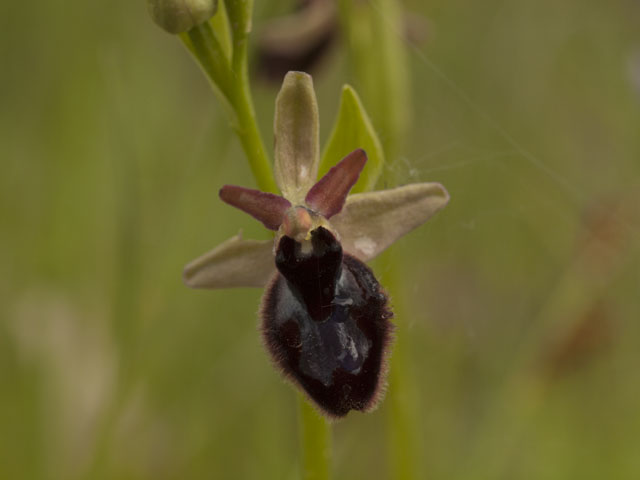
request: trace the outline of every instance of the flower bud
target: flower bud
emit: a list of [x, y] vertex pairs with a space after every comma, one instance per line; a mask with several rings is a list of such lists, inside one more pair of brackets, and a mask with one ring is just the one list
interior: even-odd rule
[[217, 0], [148, 0], [148, 6], [151, 16], [155, 23], [168, 32], [174, 34], [185, 32], [209, 20], [217, 12]]

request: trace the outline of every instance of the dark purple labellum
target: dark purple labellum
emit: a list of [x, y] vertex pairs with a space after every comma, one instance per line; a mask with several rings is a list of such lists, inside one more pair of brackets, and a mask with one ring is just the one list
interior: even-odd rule
[[327, 229], [319, 227], [311, 232], [312, 251], [303, 253], [301, 244], [286, 236], [282, 237], [277, 247], [276, 264], [279, 271], [265, 293], [262, 308], [262, 329], [267, 349], [285, 375], [299, 385], [316, 404], [329, 416], [342, 417], [352, 409], [366, 411], [376, 406], [384, 380], [385, 358], [393, 327], [389, 320], [393, 316], [387, 305], [387, 297], [370, 269], [356, 258], [342, 252], [341, 245]]

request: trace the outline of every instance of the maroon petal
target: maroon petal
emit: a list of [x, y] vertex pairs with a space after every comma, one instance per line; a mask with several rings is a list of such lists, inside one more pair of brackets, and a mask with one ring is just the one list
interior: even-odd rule
[[334, 167], [329, 170], [310, 190], [307, 195], [305, 200], [308, 206], [323, 216], [327, 219], [341, 211], [350, 190], [357, 181], [362, 170], [367, 160], [365, 151], [361, 149], [357, 149], [349, 154]]
[[266, 228], [273, 230], [277, 230], [282, 222], [286, 211], [291, 205], [289, 201], [282, 197], [269, 193], [265, 193], [258, 190], [250, 189], [238, 186], [226, 185], [220, 189], [219, 196], [224, 202], [237, 208], [247, 213], [263, 223]]

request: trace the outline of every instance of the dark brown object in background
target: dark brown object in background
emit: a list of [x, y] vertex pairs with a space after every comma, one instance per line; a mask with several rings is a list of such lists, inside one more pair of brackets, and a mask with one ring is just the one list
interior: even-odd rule
[[614, 339], [614, 325], [608, 305], [603, 302], [596, 302], [579, 318], [573, 327], [563, 338], [557, 339], [555, 344], [550, 349], [545, 360], [547, 374], [550, 379], [556, 379], [571, 373], [588, 364], [592, 360], [609, 349]]
[[[269, 21], [259, 29], [257, 47], [257, 72], [260, 77], [279, 83], [288, 71], [302, 71], [313, 74], [327, 58], [340, 36], [340, 27], [335, 0], [300, 0], [294, 13]], [[419, 45], [424, 44], [432, 32], [432, 28], [424, 17], [407, 13], [404, 19], [404, 33], [408, 42]]]
[[583, 228], [576, 240], [576, 256], [572, 268], [576, 277], [586, 280], [583, 288], [589, 288], [590, 301], [578, 312], [567, 313], [568, 328], [554, 338], [543, 356], [544, 369], [549, 379], [557, 379], [587, 365], [597, 357], [611, 348], [618, 334], [615, 318], [616, 305], [608, 293], [608, 289], [625, 266], [624, 261], [627, 257], [629, 248], [633, 246], [630, 227], [637, 221], [636, 217], [637, 193], [626, 196], [595, 201], [586, 208], [583, 215]]
[[335, 2], [331, 0], [301, 0], [295, 13], [275, 19], [265, 24], [258, 34], [257, 55], [257, 73], [268, 80], [280, 82], [288, 71], [299, 71], [312, 72], [330, 50], [335, 42], [338, 35], [338, 20]]

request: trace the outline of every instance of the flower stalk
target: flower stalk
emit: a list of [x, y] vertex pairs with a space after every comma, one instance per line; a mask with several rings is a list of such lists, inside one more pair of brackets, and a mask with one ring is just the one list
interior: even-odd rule
[[233, 104], [236, 115], [236, 120], [232, 125], [240, 141], [249, 163], [253, 175], [259, 188], [264, 191], [273, 192], [278, 191], [272, 173], [271, 163], [268, 156], [259, 130], [257, 125], [255, 112], [246, 75], [244, 75], [237, 88]]
[[[214, 30], [209, 22], [196, 27], [181, 35], [182, 40], [208, 78], [216, 94], [226, 106], [232, 117], [232, 126], [240, 141], [250, 166], [251, 171], [259, 188], [268, 193], [277, 191], [269, 159], [257, 123], [250, 88], [247, 65], [247, 37], [251, 27], [250, 18], [252, 6], [250, 2], [233, 0], [227, 3], [228, 20], [231, 25], [232, 49], [230, 58], [223, 53], [223, 47], [216, 37]], [[302, 478], [306, 480], [329, 480], [331, 460], [331, 427], [325, 418], [319, 415], [304, 396], [299, 394], [299, 411], [300, 437], [302, 445]]]
[[[223, 288], [239, 286], [266, 286], [261, 309], [261, 328], [267, 351], [286, 379], [303, 392], [299, 399], [303, 478], [309, 480], [330, 479], [331, 429], [325, 417], [342, 418], [352, 410], [371, 411], [382, 401], [386, 361], [392, 328], [388, 297], [365, 262], [373, 259], [399, 238], [420, 225], [448, 203], [448, 192], [438, 183], [418, 183], [383, 191], [372, 191], [381, 172], [385, 153], [355, 91], [345, 86], [339, 116], [321, 163], [318, 133], [318, 108], [311, 77], [303, 72], [288, 72], [276, 103], [274, 172], [256, 121], [247, 68], [247, 41], [251, 28], [252, 0], [226, 0], [220, 3], [214, 18], [196, 20], [183, 31], [170, 24], [203, 70], [215, 92], [226, 107], [260, 190], [226, 184], [220, 191], [221, 200], [248, 213], [276, 233], [275, 241], [244, 240], [239, 234], [188, 264], [183, 272], [186, 285], [196, 288]], [[394, 458], [404, 464], [394, 468], [398, 479], [416, 478], [412, 467], [415, 445], [411, 440], [411, 409], [401, 396], [409, 390], [401, 390], [392, 403]], [[186, 6], [189, 15], [206, 0], [190, 0], [185, 4], [171, 0], [150, 0], [157, 22], [160, 17], [166, 24], [165, 9]], [[388, 156], [398, 138], [402, 115], [393, 115], [384, 148]], [[392, 386], [406, 384], [404, 364], [392, 377]], [[368, 157], [362, 146], [371, 152], [370, 168], [357, 184]], [[319, 163], [326, 169], [345, 154], [344, 158], [318, 179]], [[376, 117], [387, 116], [384, 108], [379, 108]]]
[[405, 287], [393, 248], [383, 255], [381, 262], [384, 266], [382, 279], [394, 301], [395, 319], [397, 333], [390, 365], [389, 380], [388, 402], [390, 407], [390, 414], [387, 419], [390, 473], [390, 477], [396, 480], [415, 480], [425, 478], [420, 460], [421, 456], [421, 442], [416, 425], [420, 424], [420, 410], [417, 403], [417, 394], [414, 381], [415, 373], [412, 368], [408, 329], [406, 302], [401, 293]]
[[331, 462], [331, 428], [327, 421], [311, 406], [306, 398], [302, 394], [298, 394], [298, 404], [300, 432], [300, 437], [302, 441], [302, 480], [329, 480], [331, 476], [330, 468]]
[[[403, 37], [403, 17], [400, 3], [396, 0], [374, 0], [362, 3], [339, 0], [341, 22], [345, 31], [356, 85], [361, 86], [364, 99], [371, 110], [372, 123], [382, 135], [382, 144], [388, 164], [383, 176], [384, 184], [396, 185], [392, 167], [388, 168], [397, 154], [410, 123], [410, 87], [407, 57]], [[410, 360], [411, 354], [408, 342], [406, 313], [400, 293], [405, 287], [392, 251], [388, 251], [381, 260], [385, 274], [383, 280], [394, 300], [397, 334], [390, 367], [388, 399], [390, 406], [388, 445], [390, 454], [390, 477], [399, 480], [410, 480], [425, 478], [421, 474], [419, 434], [415, 426], [420, 424]], [[377, 62], [371, 62], [368, 56], [373, 49], [377, 52]]]
[[[421, 225], [448, 203], [449, 195], [439, 183], [415, 183], [391, 189], [350, 194], [367, 162], [367, 153], [362, 149], [353, 150], [318, 180], [318, 166], [320, 162], [318, 107], [311, 77], [303, 72], [289, 72], [277, 97], [274, 122], [275, 146], [274, 177], [282, 196], [241, 186], [223, 185], [219, 194], [222, 201], [245, 212], [276, 233], [275, 241], [244, 240], [238, 235], [186, 265], [184, 273], [185, 284], [194, 288], [225, 288], [235, 286], [266, 286], [260, 310], [261, 330], [265, 346], [274, 364], [293, 385], [299, 388], [318, 410], [329, 418], [342, 418], [352, 410], [367, 412], [376, 408], [382, 397], [392, 325], [387, 296], [370, 269], [363, 263], [376, 257], [402, 236]], [[329, 427], [308, 406], [300, 408], [306, 472], [328, 472]], [[360, 120], [350, 130], [364, 139], [371, 134], [364, 111], [349, 116]], [[358, 101], [348, 108], [353, 112], [362, 108]], [[351, 123], [339, 116], [338, 125]], [[375, 184], [376, 178], [368, 178], [367, 183]], [[333, 144], [344, 144], [334, 136]]]
[[[209, 80], [215, 92], [229, 113], [232, 126], [237, 135], [249, 163], [250, 168], [258, 186], [262, 190], [272, 192], [277, 191], [272, 172], [271, 165], [262, 136], [257, 125], [247, 70], [247, 39], [246, 22], [235, 23], [241, 27], [232, 28], [231, 57], [227, 53], [223, 43], [226, 33], [220, 26], [230, 23], [234, 25], [234, 21], [230, 17], [227, 21], [218, 21], [218, 28], [214, 28], [211, 22], [206, 22], [180, 34], [181, 39]], [[229, 14], [239, 15], [243, 13], [232, 9], [227, 6]], [[221, 8], [217, 15], [226, 15], [226, 10]], [[231, 4], [239, 2], [227, 2]]]

